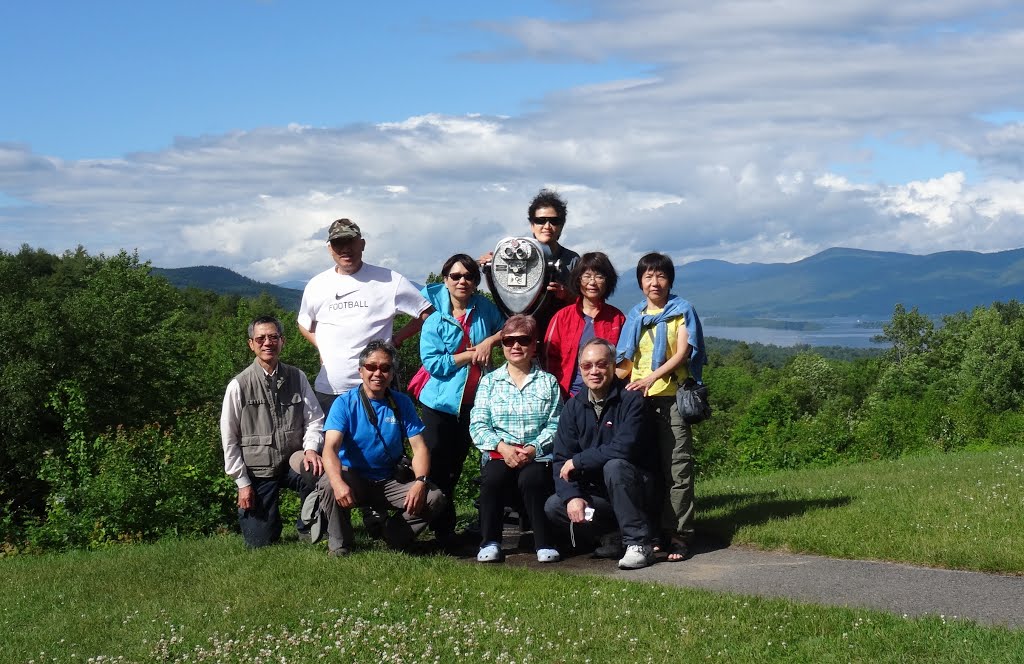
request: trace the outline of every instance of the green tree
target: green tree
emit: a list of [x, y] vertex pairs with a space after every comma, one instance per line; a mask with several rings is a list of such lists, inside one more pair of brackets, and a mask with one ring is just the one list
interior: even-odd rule
[[[0, 295], [0, 328], [9, 349], [0, 359], [0, 429], [5, 437], [0, 449], [0, 504], [11, 510], [40, 510], [47, 491], [36, 479], [44, 453], [64, 455], [73, 432], [90, 437], [116, 424], [132, 426], [169, 415], [190, 400], [183, 379], [192, 369], [190, 332], [183, 326], [181, 294], [164, 281], [149, 277], [149, 265], [140, 263], [137, 255], [123, 252], [111, 257], [89, 255], [82, 247], [57, 257], [24, 246], [18, 254], [0, 253], [0, 275], [7, 286]], [[78, 419], [76, 432], [67, 430], [67, 419], [59, 415], [72, 394], [86, 404]]]
[[883, 325], [883, 334], [875, 336], [873, 340], [877, 342], [886, 342], [892, 344], [892, 353], [897, 363], [901, 362], [908, 357], [928, 351], [933, 340], [934, 332], [934, 323], [926, 316], [922, 315], [915, 306], [908, 313], [903, 304], [897, 304], [890, 322]]

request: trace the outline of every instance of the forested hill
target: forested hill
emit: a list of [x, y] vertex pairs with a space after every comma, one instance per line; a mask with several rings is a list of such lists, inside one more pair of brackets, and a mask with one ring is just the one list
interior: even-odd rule
[[301, 301], [302, 291], [283, 287], [269, 283], [255, 281], [226, 268], [215, 266], [196, 266], [183, 268], [152, 268], [152, 274], [164, 277], [173, 285], [179, 288], [193, 287], [213, 291], [219, 294], [236, 295], [247, 297], [256, 297], [265, 292], [272, 297], [284, 308], [291, 310], [297, 310]]
[[[1024, 248], [994, 253], [955, 251], [919, 255], [840, 248], [833, 248], [793, 263], [737, 264], [716, 260], [700, 260], [678, 267], [674, 291], [691, 301], [703, 315], [720, 314], [767, 317], [803, 317], [856, 316], [872, 319], [887, 319], [895, 305], [901, 303], [927, 314], [950, 314], [1021, 297], [1024, 292]], [[614, 299], [624, 305], [635, 298], [634, 272], [625, 271], [622, 292]]]

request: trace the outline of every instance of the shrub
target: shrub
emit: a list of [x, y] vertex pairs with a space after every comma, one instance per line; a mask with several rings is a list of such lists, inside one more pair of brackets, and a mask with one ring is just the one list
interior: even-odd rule
[[[193, 411], [179, 414], [173, 428], [152, 424], [135, 429], [118, 428], [87, 442], [83, 436], [76, 436], [66, 455], [46, 455], [40, 477], [50, 485], [45, 518], [29, 526], [27, 534], [30, 544], [38, 548], [102, 547], [115, 542], [150, 540], [169, 535], [185, 536], [209, 534], [230, 523], [234, 514], [235, 484], [223, 473], [218, 420], [211, 412]], [[70, 410], [77, 408], [72, 398]]]

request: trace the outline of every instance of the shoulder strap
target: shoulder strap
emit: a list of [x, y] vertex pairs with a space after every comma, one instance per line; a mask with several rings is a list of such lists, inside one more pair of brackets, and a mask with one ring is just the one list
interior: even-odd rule
[[[373, 426], [379, 439], [381, 440], [385, 454], [389, 457], [393, 463], [397, 463], [399, 459], [392, 458], [388, 449], [387, 442], [384, 438], [381, 431], [376, 413], [364, 391], [361, 386], [355, 388], [359, 390], [360, 400], [367, 418]], [[408, 438], [406, 432], [398, 407], [389, 388], [386, 392], [387, 405], [392, 411], [397, 421], [398, 427], [402, 437], [403, 453], [408, 442]]]
[[379, 435], [378, 419], [376, 413], [369, 402], [369, 400], [361, 386], [358, 386], [360, 401], [364, 409], [366, 417], [377, 430]]
[[403, 439], [403, 446], [408, 440], [405, 428], [404, 423], [397, 404], [389, 388], [386, 392], [387, 402], [395, 417]]

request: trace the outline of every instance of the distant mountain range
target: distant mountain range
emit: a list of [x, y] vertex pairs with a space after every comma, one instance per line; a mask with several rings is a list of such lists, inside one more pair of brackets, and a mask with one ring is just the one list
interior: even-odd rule
[[[676, 267], [676, 279], [673, 291], [691, 301], [705, 319], [713, 316], [753, 318], [784, 318], [801, 319], [848, 316], [872, 320], [888, 320], [897, 302], [932, 316], [970, 310], [977, 306], [1024, 297], [1024, 249], [987, 253], [955, 251], [924, 255], [832, 248], [794, 263], [736, 264], [718, 260], [701, 260]], [[285, 286], [258, 282], [221, 267], [203, 266], [173, 269], [154, 268], [153, 273], [162, 275], [178, 287], [195, 286], [220, 293], [256, 296], [265, 291], [287, 308], [298, 309], [304, 281], [288, 281]], [[622, 272], [618, 291], [611, 302], [625, 311], [642, 298], [635, 282], [635, 271]]]
[[[673, 291], [692, 302], [704, 318], [711, 316], [731, 316], [804, 319], [837, 316], [853, 316], [869, 319], [888, 320], [897, 302], [931, 315], [949, 314], [1024, 296], [1024, 249], [987, 253], [956, 251], [919, 255], [840, 248], [833, 248], [793, 263], [737, 264], [716, 260], [700, 260], [677, 267]], [[635, 272], [626, 272], [620, 279], [620, 286], [612, 302], [621, 308], [634, 305], [641, 297], [635, 283]]]
[[303, 284], [298, 289], [288, 288], [269, 283], [255, 281], [226, 268], [215, 266], [196, 266], [181, 268], [152, 268], [151, 272], [165, 278], [173, 285], [179, 288], [194, 287], [213, 291], [220, 294], [234, 294], [246, 297], [256, 297], [265, 292], [274, 298], [280, 306], [297, 311], [301, 301]]

